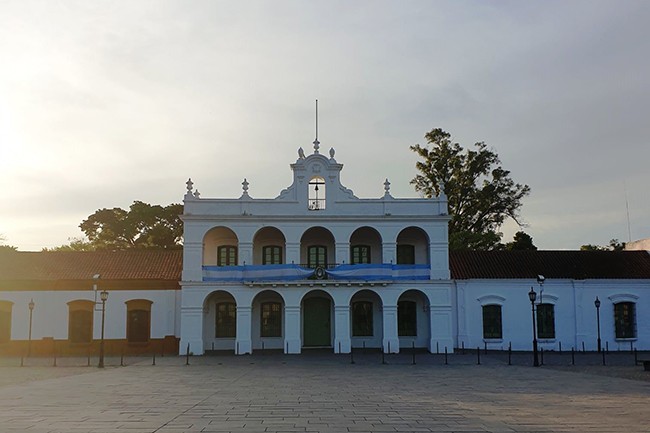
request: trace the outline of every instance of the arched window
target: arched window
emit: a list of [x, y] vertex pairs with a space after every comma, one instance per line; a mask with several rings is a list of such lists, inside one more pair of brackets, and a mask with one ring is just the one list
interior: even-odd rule
[[261, 328], [260, 333], [261, 337], [282, 337], [282, 304], [278, 302], [267, 302], [261, 304]]
[[236, 338], [236, 304], [233, 302], [218, 302], [216, 306], [215, 333], [215, 338]]
[[76, 300], [74, 301], [68, 302], [69, 311], [68, 334], [68, 338], [71, 343], [90, 343], [93, 338], [93, 310], [95, 303], [89, 300]]
[[218, 247], [217, 252], [217, 266], [233, 266], [237, 265], [237, 247], [232, 245], [223, 245]]
[[371, 251], [370, 246], [366, 245], [355, 245], [351, 247], [351, 264], [367, 264], [371, 263], [371, 254], [370, 256]]
[[282, 247], [275, 245], [271, 245], [262, 247], [262, 265], [278, 264], [282, 264]]
[[636, 323], [635, 310], [636, 304], [633, 302], [620, 302], [614, 305], [615, 334], [617, 339], [621, 339], [636, 338]]
[[417, 316], [416, 301], [398, 301], [397, 309], [398, 317], [398, 336], [417, 336]]
[[309, 185], [308, 210], [322, 210], [326, 208], [325, 180], [321, 177], [314, 177], [310, 180]]
[[0, 343], [8, 342], [11, 338], [12, 309], [13, 303], [9, 301], [0, 301]]
[[415, 264], [415, 246], [408, 244], [397, 244], [397, 264]]
[[366, 301], [360, 301], [352, 303], [352, 336], [373, 336], [374, 332], [373, 325], [373, 306], [372, 302]]
[[490, 305], [482, 305], [483, 325], [483, 339], [502, 339], [502, 309], [501, 305]]
[[127, 307], [127, 341], [130, 343], [147, 343], [150, 339], [150, 333], [151, 325], [150, 321], [151, 317], [151, 309], [152, 301], [141, 299], [131, 300], [125, 302]]

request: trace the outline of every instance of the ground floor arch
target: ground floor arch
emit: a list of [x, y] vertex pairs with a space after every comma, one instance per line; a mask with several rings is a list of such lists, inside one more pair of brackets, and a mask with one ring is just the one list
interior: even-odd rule
[[352, 297], [349, 304], [350, 312], [350, 332], [351, 344], [353, 348], [381, 348], [384, 334], [383, 329], [384, 322], [383, 317], [383, 303], [381, 297], [373, 290], [364, 289], [356, 292]]
[[315, 290], [307, 293], [302, 299], [301, 304], [301, 311], [302, 331], [301, 336], [303, 348], [317, 348], [332, 347], [332, 341], [334, 336], [333, 317], [333, 301], [331, 296], [326, 292], [322, 290]]
[[428, 348], [431, 334], [429, 313], [430, 307], [428, 298], [422, 291], [412, 289], [406, 291], [400, 295], [397, 304], [397, 317], [399, 344], [401, 348]]
[[283, 297], [276, 290], [264, 290], [259, 293], [253, 298], [251, 316], [251, 324], [252, 350], [279, 349], [284, 349], [284, 338], [286, 326], [285, 321], [285, 303]]
[[205, 300], [203, 306], [203, 324], [202, 329], [204, 351], [234, 351], [237, 332], [237, 303], [233, 295], [227, 291], [223, 290], [217, 290], [208, 295]]

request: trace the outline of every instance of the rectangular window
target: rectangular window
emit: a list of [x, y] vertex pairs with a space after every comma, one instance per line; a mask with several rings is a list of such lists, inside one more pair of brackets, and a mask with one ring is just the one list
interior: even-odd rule
[[417, 336], [417, 315], [416, 302], [412, 301], [398, 301], [398, 336]]
[[483, 339], [502, 339], [502, 313], [500, 305], [485, 305], [482, 307], [483, 319]]
[[279, 246], [265, 246], [262, 250], [262, 264], [265, 265], [278, 264], [282, 264], [282, 248]]
[[540, 304], [536, 306], [537, 314], [537, 328], [538, 338], [545, 339], [555, 339], [554, 312], [554, 304]]
[[223, 246], [219, 246], [217, 250], [217, 266], [233, 266], [237, 265], [237, 246], [225, 245]]
[[373, 336], [373, 306], [372, 302], [364, 301], [361, 301], [352, 303], [353, 336]]
[[617, 338], [621, 339], [630, 338], [636, 338], [635, 309], [635, 303], [631, 302], [621, 302], [614, 305], [615, 333]]
[[370, 264], [370, 246], [364, 245], [356, 245], [351, 247], [351, 264]]
[[68, 337], [71, 343], [90, 343], [92, 340], [92, 332], [93, 314], [92, 310], [76, 310], [74, 311], [70, 311], [69, 316], [69, 333]]
[[236, 303], [225, 302], [216, 304], [216, 311], [215, 334], [216, 338], [236, 338]]
[[402, 244], [397, 244], [397, 264], [415, 264], [415, 249], [414, 245]]
[[129, 310], [127, 313], [127, 339], [129, 343], [145, 343], [149, 341], [150, 337], [150, 311], [137, 309], [135, 310]]
[[282, 318], [281, 303], [273, 302], [268, 302], [261, 305], [261, 337], [282, 337]]
[[11, 311], [0, 311], [0, 342], [8, 342], [11, 337]]
[[327, 248], [324, 246], [309, 246], [308, 249], [308, 262], [307, 266], [310, 268], [316, 268], [320, 266], [325, 267], [327, 266]]

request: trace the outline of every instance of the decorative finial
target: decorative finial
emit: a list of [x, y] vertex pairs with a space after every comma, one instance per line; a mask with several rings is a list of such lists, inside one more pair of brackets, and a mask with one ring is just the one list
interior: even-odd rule
[[314, 152], [315, 154], [319, 154], [320, 141], [316, 140], [313, 142], [314, 146]]
[[198, 189], [194, 192], [193, 196], [194, 194], [194, 197], [198, 199], [199, 197], [200, 199], [200, 193]]
[[335, 154], [335, 151], [333, 147], [331, 149], [330, 147], [329, 154], [331, 159], [333, 159]]
[[389, 194], [391, 182], [390, 184], [389, 179], [388, 181], [387, 177], [384, 183], [384, 187], [386, 195], [387, 194]]
[[191, 193], [193, 189], [193, 183], [191, 179], [192, 178], [188, 178], [188, 181], [186, 183], [186, 188], [188, 193]]
[[246, 178], [244, 178], [244, 182], [243, 180], [242, 185], [243, 192], [246, 196], [248, 194], [249, 184]]
[[443, 181], [440, 181], [438, 184], [438, 192], [439, 190], [438, 196], [444, 196], [445, 194], [445, 189], [444, 191], [445, 186]]
[[304, 159], [305, 157], [304, 151], [302, 147], [301, 146], [298, 150], [299, 159]]

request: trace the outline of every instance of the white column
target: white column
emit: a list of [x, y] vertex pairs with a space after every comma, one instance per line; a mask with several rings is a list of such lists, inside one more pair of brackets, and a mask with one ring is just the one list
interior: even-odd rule
[[397, 305], [383, 305], [383, 349], [385, 353], [399, 353], [399, 344], [397, 318]]
[[382, 254], [384, 263], [390, 263], [395, 264], [397, 263], [396, 252], [396, 242], [384, 242], [382, 245]]
[[284, 319], [285, 327], [284, 334], [285, 336], [283, 349], [285, 354], [301, 354], [300, 321], [300, 305], [288, 305], [284, 307], [285, 317], [285, 321]]
[[348, 264], [350, 263], [350, 246], [349, 242], [336, 242], [335, 247], [335, 261], [337, 264], [341, 264], [345, 263]]
[[244, 354], [251, 354], [252, 352], [251, 326], [252, 320], [252, 306], [241, 306], [237, 305], [237, 324], [235, 348], [235, 354], [239, 355]]
[[182, 281], [202, 281], [202, 270], [203, 250], [203, 246], [202, 242], [189, 242], [185, 241], [183, 248], [183, 264]]
[[203, 353], [202, 327], [203, 323], [203, 308], [200, 306], [191, 306], [189, 307], [181, 307], [181, 335], [179, 351], [179, 355], [186, 355], [189, 343], [189, 351], [195, 355], [202, 355]]
[[454, 349], [452, 330], [452, 312], [450, 306], [430, 306], [430, 323], [431, 325], [429, 351], [432, 353], [444, 353], [445, 347], [447, 347], [448, 353], [453, 353]]
[[253, 265], [253, 242], [239, 242], [238, 247], [239, 251], [238, 255], [238, 259], [239, 265]]
[[285, 263], [289, 264], [293, 263], [299, 265], [301, 261], [300, 258], [300, 242], [286, 242], [285, 246], [286, 252], [286, 258]]
[[350, 353], [351, 348], [350, 329], [350, 305], [337, 305], [334, 307], [335, 313], [335, 328], [334, 349], [334, 353]]

